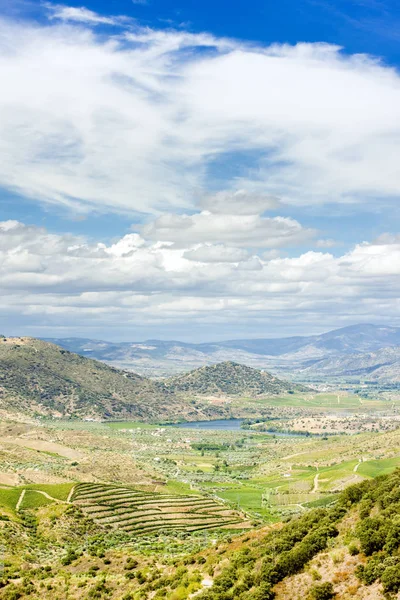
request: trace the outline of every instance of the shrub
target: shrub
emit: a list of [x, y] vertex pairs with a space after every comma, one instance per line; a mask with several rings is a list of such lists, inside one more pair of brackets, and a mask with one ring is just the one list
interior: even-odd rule
[[270, 584], [266, 583], [262, 583], [254, 593], [251, 593], [251, 596], [252, 600], [273, 600], [275, 596], [274, 591], [273, 593]]
[[360, 540], [362, 550], [367, 556], [372, 554], [375, 552], [382, 550], [386, 542], [386, 537], [388, 533], [390, 525], [390, 521], [381, 517], [376, 517], [374, 518], [368, 517], [358, 525], [357, 530], [358, 536]]
[[360, 550], [358, 546], [355, 542], [351, 542], [348, 549], [349, 550], [349, 554], [352, 556], [358, 555], [360, 551]]
[[369, 560], [366, 565], [358, 565], [355, 572], [357, 577], [362, 581], [368, 585], [370, 585], [379, 578], [380, 578], [384, 571], [385, 567], [380, 556], [376, 556]]
[[68, 553], [61, 559], [61, 564], [64, 566], [68, 566], [78, 558], [78, 555], [74, 550], [70, 549], [66, 552]]
[[371, 499], [367, 498], [363, 499], [360, 503], [359, 514], [361, 519], [365, 519], [365, 518], [369, 517], [371, 511], [373, 506], [373, 502]]
[[381, 581], [383, 585], [385, 592], [392, 592], [396, 593], [396, 592], [400, 591], [400, 565], [399, 564], [391, 566], [386, 568], [381, 576]]
[[332, 583], [328, 582], [323, 582], [325, 583], [315, 585], [311, 590], [311, 597], [314, 600], [330, 600], [334, 598], [335, 594]]

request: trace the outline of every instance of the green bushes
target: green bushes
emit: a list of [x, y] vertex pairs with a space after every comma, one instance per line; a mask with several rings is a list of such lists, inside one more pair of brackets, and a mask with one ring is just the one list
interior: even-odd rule
[[286, 577], [301, 571], [304, 567], [315, 555], [326, 547], [329, 539], [338, 535], [338, 530], [332, 521], [339, 513], [332, 510], [319, 509], [306, 514], [285, 526], [282, 530], [269, 533], [259, 547], [252, 549], [246, 547], [232, 556], [229, 567], [225, 568], [219, 576], [215, 578], [213, 588], [205, 593], [200, 597], [215, 600], [229, 600], [237, 598], [263, 600], [269, 600], [275, 597], [272, 590], [274, 585]]
[[64, 567], [69, 565], [73, 562], [78, 559], [79, 555], [77, 553], [74, 549], [68, 549], [67, 554], [61, 559], [61, 563]]
[[397, 563], [387, 567], [384, 571], [381, 576], [381, 581], [383, 585], [385, 592], [392, 592], [397, 593], [400, 589], [400, 560]]
[[129, 557], [126, 561], [124, 568], [124, 569], [129, 571], [135, 569], [138, 565], [138, 561], [132, 557]]
[[108, 596], [111, 590], [106, 585], [105, 581], [103, 580], [95, 584], [95, 586], [90, 589], [88, 593], [88, 599], [95, 599], [104, 598], [104, 596]]
[[357, 528], [357, 534], [361, 543], [361, 549], [367, 556], [379, 551], [382, 550], [386, 542], [386, 538], [389, 530], [390, 524], [387, 519], [385, 519], [379, 516], [374, 518], [369, 517], [360, 522]]
[[[361, 549], [369, 558], [365, 565], [359, 565], [356, 570], [357, 577], [366, 585], [370, 585], [379, 579], [382, 584], [385, 592], [400, 592], [400, 558], [398, 554], [400, 546], [400, 471], [398, 470], [389, 476], [380, 477], [371, 483], [365, 497], [360, 503], [360, 516], [361, 520], [356, 528], [356, 533], [360, 541]], [[381, 509], [377, 515], [377, 509]], [[372, 512], [373, 516], [367, 516]]]
[[400, 557], [385, 557], [382, 555], [376, 555], [369, 560], [365, 565], [359, 565], [356, 570], [357, 577], [366, 584], [369, 585], [380, 579], [384, 587], [387, 591], [400, 591], [400, 576], [395, 577], [396, 572], [400, 574]]
[[310, 592], [312, 600], [331, 600], [335, 595], [332, 583], [328, 582], [325, 583], [314, 585]]

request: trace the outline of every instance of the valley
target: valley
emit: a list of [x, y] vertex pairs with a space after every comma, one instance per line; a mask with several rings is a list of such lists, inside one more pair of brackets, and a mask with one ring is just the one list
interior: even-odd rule
[[[347, 487], [371, 481], [378, 475], [391, 474], [400, 464], [400, 431], [323, 437], [281, 436], [250, 429], [222, 429], [152, 425], [135, 422], [96, 422], [48, 419], [44, 422], [20, 423], [2, 422], [0, 434], [0, 534], [3, 547], [5, 586], [0, 591], [0, 597], [8, 599], [15, 590], [22, 597], [91, 598], [97, 589], [104, 598], [152, 598], [159, 588], [158, 598], [189, 598], [196, 592], [207, 594], [207, 586], [212, 584], [217, 594], [219, 577], [228, 563], [222, 560], [253, 548], [272, 532], [281, 530], [281, 522], [298, 523], [316, 510], [333, 511]], [[350, 585], [357, 585], [354, 570], [359, 561], [349, 562], [343, 536], [339, 536], [319, 560], [321, 577], [331, 579], [336, 567], [327, 571], [320, 567], [329, 560], [334, 560], [339, 572], [345, 561]], [[286, 598], [287, 582], [274, 587], [277, 600]], [[359, 582], [355, 597], [365, 598], [369, 587]], [[314, 584], [304, 574], [301, 587], [309, 590]], [[1, 479], [6, 475], [14, 477], [14, 485]]]
[[[300, 594], [311, 594], [320, 585], [333, 583], [338, 598], [382, 598], [389, 592], [383, 575], [372, 584], [357, 574], [368, 559], [364, 551], [349, 555], [349, 543], [362, 544], [348, 523], [360, 517], [345, 499], [349, 489], [361, 490], [400, 470], [400, 400], [395, 393], [366, 393], [349, 385], [298, 383], [230, 361], [209, 365], [165, 379], [153, 380], [88, 359], [34, 338], [9, 338], [0, 342], [1, 407], [0, 436], [0, 536], [4, 566], [0, 592], [2, 600], [18, 598], [70, 599], [103, 598], [133, 600], [145, 598], [230, 600], [252, 598], [290, 600], [290, 577], [295, 577]], [[302, 548], [320, 520], [327, 528], [302, 567], [282, 571], [282, 575], [253, 579], [238, 565], [246, 555], [257, 565], [269, 539], [278, 545], [292, 529], [307, 524], [292, 549]], [[236, 573], [230, 585], [235, 595], [220, 588], [228, 572]], [[248, 579], [250, 588], [237, 587], [244, 577]], [[280, 549], [274, 556], [279, 563], [284, 557]]]

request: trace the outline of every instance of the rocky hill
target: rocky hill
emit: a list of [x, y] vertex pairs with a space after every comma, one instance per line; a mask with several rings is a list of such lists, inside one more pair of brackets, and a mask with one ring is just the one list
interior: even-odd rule
[[171, 414], [179, 413], [182, 417], [189, 416], [193, 409], [175, 397], [173, 391], [160, 384], [130, 372], [123, 372], [99, 362], [72, 353], [53, 344], [32, 338], [2, 338], [0, 340], [0, 408], [5, 411], [61, 416], [87, 417], [109, 419], [131, 418], [141, 420], [169, 418]]
[[223, 394], [229, 396], [267, 396], [285, 394], [291, 391], [308, 391], [308, 388], [278, 379], [269, 373], [230, 361], [226, 361], [215, 365], [205, 366], [185, 374], [167, 379], [164, 386], [176, 393], [186, 393], [194, 395], [219, 395]]

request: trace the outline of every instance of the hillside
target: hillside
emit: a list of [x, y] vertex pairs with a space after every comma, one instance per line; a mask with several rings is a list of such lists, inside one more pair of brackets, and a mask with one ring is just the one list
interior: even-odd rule
[[266, 372], [228, 361], [214, 365], [202, 367], [185, 374], [167, 379], [164, 383], [166, 387], [176, 393], [184, 392], [196, 395], [217, 395], [224, 394], [230, 396], [267, 396], [283, 394], [293, 391], [308, 391], [306, 387], [297, 385], [281, 380]]
[[330, 357], [315, 362], [311, 365], [299, 371], [302, 375], [306, 375], [312, 377], [342, 377], [340, 378], [360, 377], [383, 382], [400, 382], [400, 346], [383, 348], [372, 352]]
[[[235, 535], [235, 529], [216, 531], [210, 515], [219, 508], [205, 497], [146, 494], [139, 490], [109, 485], [81, 484], [72, 489], [70, 484], [26, 487], [21, 508], [15, 508], [22, 489], [2, 491], [0, 507], [1, 535], [7, 547], [7, 559], [2, 572], [0, 595], [1, 600], [33, 598], [49, 600], [55, 597], [77, 599], [95, 598], [126, 599], [152, 598], [172, 600], [185, 600], [195, 596], [202, 600], [344, 600], [351, 598], [361, 600], [395, 599], [400, 591], [400, 543], [398, 515], [400, 511], [400, 471], [349, 487], [326, 508], [314, 508], [284, 524], [251, 529]], [[168, 515], [166, 506], [176, 504], [183, 513], [171, 512], [176, 522], [178, 514], [188, 515], [185, 503], [190, 505], [190, 514], [196, 515], [203, 532], [191, 543], [187, 533], [181, 536], [182, 524], [169, 523], [175, 531], [162, 530], [162, 536], [140, 530], [141, 522], [125, 526], [124, 532], [116, 532], [125, 512], [110, 524], [102, 524], [104, 507], [124, 511], [144, 502], [151, 506], [157, 501], [164, 503], [164, 519]], [[217, 519], [231, 521], [240, 518], [225, 511]], [[205, 532], [210, 521], [213, 540], [208, 541]], [[171, 548], [176, 554], [171, 561]], [[102, 510], [95, 505], [102, 501]]]
[[123, 372], [99, 362], [77, 355], [49, 343], [32, 338], [0, 338], [0, 407], [3, 411], [37, 413], [45, 415], [102, 418], [162, 419], [178, 412], [183, 416], [192, 411], [184, 403], [176, 399], [172, 391], [157, 383], [130, 372]]
[[199, 595], [202, 600], [226, 600], [236, 598], [244, 600], [292, 600], [296, 599], [320, 600], [356, 598], [361, 599], [397, 598], [400, 591], [400, 543], [398, 515], [400, 510], [400, 471], [390, 475], [349, 487], [340, 496], [335, 506], [325, 509], [314, 509], [276, 531], [270, 532], [247, 543], [231, 545], [214, 564], [214, 570], [217, 574], [210, 589]]
[[360, 353], [377, 352], [380, 348], [400, 347], [400, 328], [367, 324], [360, 324], [327, 332], [319, 335], [278, 338], [238, 339], [217, 342], [193, 343], [174, 341], [149, 340], [142, 342], [115, 342], [78, 338], [62, 338], [49, 340], [64, 348], [124, 369], [131, 369], [139, 373], [152, 376], [165, 376], [177, 374], [203, 366], [227, 361], [231, 361], [250, 366], [284, 373], [307, 367], [311, 360], [321, 360], [325, 358], [351, 355]]

